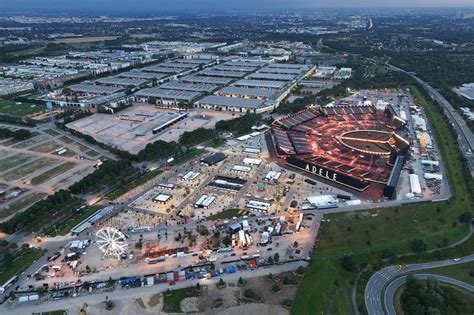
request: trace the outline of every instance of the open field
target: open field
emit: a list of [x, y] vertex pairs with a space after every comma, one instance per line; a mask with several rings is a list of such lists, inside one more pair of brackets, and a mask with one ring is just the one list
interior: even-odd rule
[[35, 177], [31, 179], [31, 184], [33, 185], [37, 185], [42, 183], [50, 179], [73, 168], [76, 164], [72, 162], [66, 162], [64, 163], [59, 165]]
[[[346, 254], [352, 255], [357, 265], [369, 263], [379, 265], [382, 258], [411, 252], [410, 243], [415, 239], [421, 239], [431, 248], [452, 244], [467, 234], [468, 226], [457, 221], [458, 215], [472, 208], [472, 195], [470, 190], [472, 179], [464, 175], [463, 162], [455, 139], [442, 113], [415, 88], [411, 87], [416, 102], [423, 106], [431, 123], [447, 169], [454, 197], [445, 202], [407, 205], [402, 207], [374, 210], [365, 212], [332, 214], [327, 216], [331, 221], [322, 225], [310, 269], [300, 287], [292, 310], [293, 314], [321, 313], [349, 314], [351, 282], [355, 277], [355, 272], [346, 271], [341, 265], [341, 259]], [[404, 261], [410, 261], [411, 256]]]
[[448, 276], [470, 284], [474, 286], [474, 262], [467, 262], [469, 263], [460, 264], [449, 266], [432, 269], [428, 270], [427, 272], [434, 274]]
[[17, 200], [8, 206], [8, 208], [4, 207], [0, 210], [0, 219], [3, 219], [32, 204], [47, 196], [47, 194], [43, 193], [32, 193], [22, 197], [21, 197]]
[[60, 134], [56, 131], [52, 129], [46, 129], [48, 130], [44, 130], [44, 132], [52, 136], [56, 136]]
[[22, 153], [18, 154], [15, 154], [1, 160], [0, 161], [0, 173], [7, 171], [32, 159], [34, 157], [26, 154], [20, 154]]
[[54, 165], [58, 163], [58, 161], [53, 159], [45, 158], [39, 158], [26, 166], [18, 168], [12, 171], [6, 173], [2, 175], [2, 179], [3, 178], [8, 181], [13, 181], [29, 175], [43, 168], [49, 167]]
[[40, 142], [44, 141], [48, 139], [47, 137], [43, 135], [38, 135], [40, 136], [35, 136], [21, 142], [12, 146], [15, 148], [24, 149], [34, 145]]
[[69, 144], [74, 142], [73, 140], [66, 136], [62, 136], [58, 139], [64, 142]]
[[61, 147], [57, 142], [53, 141], [49, 141], [49, 142], [44, 143], [29, 149], [36, 152], [44, 153], [48, 153], [60, 148]]
[[9, 115], [19, 116], [23, 116], [38, 112], [45, 110], [45, 107], [37, 104], [33, 104], [27, 103], [16, 104], [16, 102], [12, 100], [0, 100], [0, 113], [11, 114]]
[[62, 43], [71, 44], [78, 43], [99, 42], [109, 40], [114, 40], [118, 38], [118, 36], [92, 36], [90, 37], [80, 37], [60, 38], [55, 40], [56, 43]]

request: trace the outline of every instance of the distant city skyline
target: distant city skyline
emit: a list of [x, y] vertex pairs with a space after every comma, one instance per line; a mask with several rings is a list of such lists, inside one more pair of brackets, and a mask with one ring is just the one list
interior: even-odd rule
[[0, 11], [17, 11], [21, 12], [34, 11], [48, 11], [52, 12], [57, 11], [69, 12], [80, 11], [85, 12], [89, 11], [94, 12], [118, 12], [122, 11], [135, 12], [145, 11], [149, 13], [156, 13], [170, 11], [204, 11], [249, 10], [301, 9], [326, 8], [366, 8], [371, 7], [375, 8], [380, 7], [406, 8], [427, 7], [470, 7], [474, 8], [474, 0], [399, 0], [395, 1], [391, 0], [387, 1], [365, 0], [303, 0], [242, 0], [238, 1], [232, 0], [139, 0], [132, 1], [128, 0], [84, 0], [80, 1], [72, 0], [45, 0], [41, 1], [33, 0], [0, 0]]

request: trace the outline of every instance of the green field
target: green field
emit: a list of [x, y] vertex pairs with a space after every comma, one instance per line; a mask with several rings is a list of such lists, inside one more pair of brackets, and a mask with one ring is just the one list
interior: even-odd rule
[[100, 155], [100, 153], [94, 150], [91, 149], [85, 152], [85, 153], [91, 157], [98, 157], [96, 156]]
[[41, 250], [34, 248], [29, 249], [21, 249], [17, 251], [14, 255], [14, 262], [8, 266], [0, 273], [0, 283], [4, 283], [14, 276], [14, 275], [18, 275], [32, 264], [34, 260], [38, 259], [42, 254]]
[[[431, 248], [452, 244], [467, 234], [468, 226], [457, 221], [459, 214], [472, 209], [472, 178], [467, 176], [456, 141], [443, 114], [433, 104], [428, 102], [417, 89], [411, 87], [414, 97], [426, 110], [430, 122], [434, 127], [434, 134], [442, 153], [454, 194], [450, 200], [443, 202], [407, 205], [399, 207], [354, 213], [341, 213], [328, 215], [330, 222], [322, 225], [311, 265], [297, 293], [296, 299], [291, 314], [349, 314], [351, 284], [357, 272], [349, 272], [342, 268], [341, 263], [342, 256], [348, 254], [353, 256], [358, 266], [369, 264], [378, 269], [383, 263], [382, 258], [411, 252], [410, 244], [413, 239], [421, 239]], [[425, 256], [421, 254], [402, 258], [406, 262]], [[449, 253], [459, 255], [456, 248]], [[357, 292], [359, 301], [360, 294], [363, 301], [363, 292]], [[438, 260], [434, 254], [430, 256], [431, 260]]]
[[[186, 298], [191, 297], [195, 297], [199, 295], [199, 293], [195, 290], [192, 288], [183, 288], [185, 289], [180, 289], [172, 291], [171, 290], [171, 295], [168, 296], [165, 292], [164, 295], [164, 300], [163, 311], [167, 313], [182, 313], [182, 311], [180, 305], [181, 301]], [[205, 286], [201, 286], [201, 290], [203, 290]]]
[[10, 181], [16, 180], [29, 175], [43, 168], [44, 168], [58, 164], [58, 160], [46, 158], [40, 158], [22, 167], [16, 168], [16, 169], [6, 173], [1, 176], [5, 179], [5, 180]]
[[66, 136], [62, 136], [58, 139], [64, 142], [69, 144], [74, 142], [75, 141], [70, 138]]
[[28, 155], [19, 153], [21, 154], [15, 154], [0, 160], [0, 173], [4, 172], [24, 163], [34, 158], [33, 157], [33, 156]]
[[442, 275], [454, 278], [467, 283], [474, 285], [474, 262], [465, 263], [437, 268], [427, 270], [426, 272], [432, 274]]
[[16, 104], [16, 102], [12, 100], [0, 100], [0, 113], [11, 114], [9, 115], [20, 116], [24, 116], [28, 115], [45, 110], [45, 106], [40, 105], [36, 104], [24, 103], [20, 104]]
[[31, 179], [31, 184], [33, 185], [37, 185], [42, 183], [50, 179], [73, 168], [76, 164], [72, 162], [66, 162], [64, 163], [59, 165], [35, 177]]

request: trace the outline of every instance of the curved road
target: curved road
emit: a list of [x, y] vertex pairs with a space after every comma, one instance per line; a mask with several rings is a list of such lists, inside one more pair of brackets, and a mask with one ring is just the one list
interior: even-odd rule
[[474, 261], [474, 254], [465, 256], [456, 261], [452, 260], [452, 259], [440, 261], [424, 263], [407, 265], [406, 268], [400, 270], [397, 266], [392, 266], [384, 268], [375, 273], [369, 280], [365, 288], [364, 297], [367, 310], [369, 314], [378, 315], [387, 314], [384, 308], [382, 298], [385, 288], [394, 280], [409, 273], [433, 268], [459, 264]]
[[[388, 285], [385, 291], [384, 298], [384, 305], [388, 315], [396, 315], [396, 312], [394, 304], [394, 299], [396, 291], [405, 283], [408, 276], [403, 276], [398, 278], [397, 278]], [[451, 284], [471, 292], [474, 292], [474, 286], [458, 280], [444, 276], [432, 274], [414, 274], [413, 277], [420, 279], [425, 280], [429, 278], [434, 278], [441, 282]]]

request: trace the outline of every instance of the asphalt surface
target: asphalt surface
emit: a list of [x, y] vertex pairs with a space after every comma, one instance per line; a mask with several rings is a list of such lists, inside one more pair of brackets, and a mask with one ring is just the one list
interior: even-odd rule
[[384, 303], [383, 298], [385, 290], [391, 282], [398, 278], [413, 272], [440, 267], [459, 264], [474, 261], [474, 254], [462, 257], [457, 262], [452, 259], [440, 261], [416, 264], [407, 265], [406, 268], [400, 270], [397, 266], [390, 266], [382, 269], [375, 273], [369, 280], [366, 286], [364, 296], [365, 294], [365, 302], [368, 313], [375, 315], [388, 314], [384, 307]]
[[[405, 283], [408, 276], [403, 276], [398, 278], [397, 278], [388, 285], [385, 291], [384, 298], [384, 304], [387, 314], [392, 315], [397, 315], [395, 308], [394, 301], [395, 294], [398, 289]], [[471, 292], [474, 292], [474, 286], [468, 284], [459, 280], [443, 276], [432, 274], [414, 274], [413, 276], [418, 279], [425, 280], [430, 278], [434, 278], [440, 282], [442, 282], [450, 284]]]

